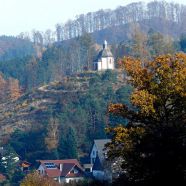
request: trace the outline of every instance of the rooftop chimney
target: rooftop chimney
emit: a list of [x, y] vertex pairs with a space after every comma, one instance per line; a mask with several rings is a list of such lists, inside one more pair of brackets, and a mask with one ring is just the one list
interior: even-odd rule
[[63, 168], [63, 164], [60, 163], [60, 170], [62, 173]]

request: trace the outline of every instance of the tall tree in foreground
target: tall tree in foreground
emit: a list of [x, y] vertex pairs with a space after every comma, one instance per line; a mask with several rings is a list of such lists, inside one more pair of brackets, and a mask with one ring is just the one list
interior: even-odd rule
[[132, 58], [124, 58], [121, 62], [121, 67], [125, 69], [130, 78], [130, 82], [135, 89], [131, 95], [131, 103], [134, 105], [133, 110], [122, 104], [114, 104], [110, 105], [109, 110], [110, 113], [127, 118], [129, 122], [126, 127], [121, 125], [115, 128], [108, 129], [108, 131], [112, 137], [112, 141], [108, 146], [109, 151], [108, 155], [111, 158], [119, 157], [123, 159], [122, 165], [123, 173], [120, 177], [119, 186], [124, 180], [130, 185], [160, 185], [162, 184], [167, 185], [171, 184], [180, 185], [186, 185], [186, 99], [186, 55], [179, 53], [174, 55], [165, 55], [157, 57], [151, 62], [149, 62], [144, 65], [140, 60], [136, 60]]

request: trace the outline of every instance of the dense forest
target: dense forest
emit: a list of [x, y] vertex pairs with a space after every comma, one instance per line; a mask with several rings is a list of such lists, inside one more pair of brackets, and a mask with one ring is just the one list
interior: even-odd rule
[[[2, 61], [0, 64], [0, 70], [3, 74], [4, 78], [8, 78], [11, 77], [15, 79], [18, 79], [21, 86], [24, 91], [28, 91], [33, 89], [35, 87], [57, 80], [61, 80], [63, 77], [68, 76], [86, 71], [89, 71], [93, 69], [93, 62], [102, 46], [96, 43], [90, 34], [85, 34], [80, 37], [59, 43], [55, 43], [51, 46], [41, 50], [39, 56], [35, 55], [31, 55], [24, 57], [17, 58], [6, 61]], [[164, 35], [157, 31], [150, 29], [147, 34], [141, 30], [140, 26], [135, 24], [131, 26], [131, 39], [125, 40], [117, 44], [110, 45], [112, 51], [115, 57], [116, 61], [124, 56], [132, 56], [140, 58], [144, 60], [152, 59], [154, 56], [169, 53], [174, 53], [181, 50], [185, 52], [185, 44], [186, 36], [183, 32], [179, 39], [174, 39], [170, 36]]]
[[[18, 36], [21, 38], [32, 38], [33, 42], [42, 44], [49, 45], [54, 41], [60, 42], [61, 41], [78, 37], [86, 33], [91, 33], [95, 32], [109, 28], [117, 28], [122, 25], [126, 25], [130, 23], [141, 22], [145, 26], [145, 22], [148, 26], [150, 23], [153, 28], [160, 29], [165, 34], [170, 34], [173, 36], [177, 37], [182, 33], [180, 32], [185, 32], [185, 27], [186, 29], [185, 22], [186, 8], [184, 5], [180, 5], [175, 3], [170, 3], [163, 1], [154, 1], [147, 4], [140, 2], [136, 3], [132, 3], [126, 6], [121, 6], [114, 10], [100, 10], [96, 12], [90, 12], [84, 15], [85, 14], [78, 15], [75, 20], [70, 20], [63, 24], [57, 23], [55, 31], [49, 30], [42, 32], [35, 30], [34, 29], [32, 33], [32, 37], [27, 33], [22, 33]], [[169, 28], [172, 26], [172, 29]]]
[[[107, 71], [101, 74], [93, 73], [87, 73], [65, 79], [60, 82], [55, 82], [36, 89], [32, 92], [25, 94], [15, 101], [15, 100], [0, 105], [0, 110], [1, 114], [0, 118], [1, 122], [0, 138], [2, 146], [7, 146], [7, 142], [13, 148], [14, 153], [18, 154], [21, 159], [29, 161], [33, 166], [37, 167], [37, 159], [45, 159], [80, 158], [88, 155], [91, 146], [94, 139], [106, 138], [105, 126], [114, 126], [119, 122], [126, 124], [126, 121], [121, 118], [117, 118], [113, 116], [108, 116], [107, 111], [108, 103], [115, 102], [121, 102], [129, 105], [129, 98], [132, 88], [131, 86], [127, 85], [123, 86], [124, 82], [122, 74], [119, 75], [115, 72]], [[10, 180], [14, 179], [16, 172], [11, 173], [7, 173]], [[8, 171], [13, 166], [11, 162], [4, 172]]]
[[28, 40], [15, 37], [11, 36], [0, 36], [0, 61], [6, 61], [11, 59], [20, 58], [21, 58], [25, 57], [29, 55], [33, 55], [34, 53], [34, 46], [32, 42]]

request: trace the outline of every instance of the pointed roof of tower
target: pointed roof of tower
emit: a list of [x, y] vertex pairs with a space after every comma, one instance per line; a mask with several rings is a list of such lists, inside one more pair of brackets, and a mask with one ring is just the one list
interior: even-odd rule
[[107, 45], [108, 45], [107, 41], [105, 40], [103, 45], [104, 46], [102, 47], [107, 49]]
[[113, 57], [112, 51], [111, 53], [109, 46], [108, 48], [108, 44], [106, 40], [105, 40], [103, 45], [103, 49], [100, 51], [96, 59], [96, 61], [98, 61], [102, 58], [109, 57]]

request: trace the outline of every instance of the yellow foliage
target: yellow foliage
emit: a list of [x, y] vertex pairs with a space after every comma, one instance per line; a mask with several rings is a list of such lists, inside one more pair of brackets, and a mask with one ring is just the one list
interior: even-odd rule
[[50, 118], [47, 128], [47, 134], [45, 138], [45, 143], [47, 147], [48, 150], [50, 151], [57, 148], [59, 139], [58, 132], [59, 123], [58, 119], [54, 118]]
[[[127, 105], [121, 104], [110, 104], [109, 108], [109, 112], [127, 118], [130, 122], [134, 124], [133, 127], [127, 127], [120, 126], [113, 129], [107, 129], [113, 136], [113, 140], [109, 147], [113, 151], [116, 149], [115, 146], [118, 146], [126, 152], [127, 150], [132, 149], [135, 144], [136, 139], [143, 135], [145, 131], [144, 128], [140, 127], [136, 123], [140, 124], [141, 126], [145, 123], [142, 122], [147, 122], [152, 125], [151, 121], [155, 123], [160, 122], [168, 122], [168, 118], [169, 116], [172, 122], [172, 118], [176, 118], [179, 113], [179, 118], [182, 117], [180, 111], [184, 106], [185, 102], [183, 102], [186, 98], [186, 55], [182, 53], [180, 53], [173, 55], [164, 55], [157, 57], [152, 61], [147, 62], [143, 64], [140, 60], [129, 57], [125, 57], [120, 63], [120, 68], [125, 69], [129, 77], [129, 82], [133, 85], [134, 89], [131, 95], [130, 100], [132, 104], [137, 110], [132, 110], [127, 107]], [[118, 148], [116, 152], [121, 152]]]
[[154, 101], [156, 100], [156, 96], [149, 93], [148, 91], [144, 90], [139, 90], [137, 91], [136, 91], [132, 94], [131, 99], [132, 104], [136, 106], [140, 106], [141, 112], [142, 114], [143, 112], [144, 116], [154, 113], [155, 113], [155, 109], [153, 105]]
[[22, 107], [24, 107], [28, 106], [28, 102], [26, 101], [25, 100], [22, 104]]
[[12, 113], [13, 112], [5, 112], [4, 115], [6, 117], [11, 117]]
[[[174, 175], [185, 171], [185, 167], [183, 165], [185, 158], [185, 141], [186, 101], [186, 54], [180, 53], [173, 55], [164, 55], [157, 57], [152, 61], [143, 63], [139, 60], [128, 57], [123, 59], [120, 63], [121, 68], [126, 70], [129, 77], [127, 78], [134, 88], [130, 98], [132, 105], [128, 106], [123, 104], [111, 104], [108, 111], [129, 120], [129, 122], [126, 127], [122, 126], [106, 129], [111, 136], [112, 140], [107, 146], [108, 150], [108, 156], [113, 159], [120, 158], [122, 159], [121, 165], [129, 179], [133, 180], [136, 185], [137, 180], [161, 179], [165, 176], [165, 172]], [[179, 175], [175, 180], [182, 178]], [[166, 177], [166, 182], [170, 178]], [[165, 157], [167, 158], [164, 164]]]
[[53, 180], [46, 177], [44, 177], [40, 175], [39, 174], [38, 172], [34, 172], [32, 173], [27, 175], [21, 183], [20, 186], [57, 186], [60, 185]]
[[120, 125], [120, 126], [113, 128], [109, 128], [108, 127], [107, 132], [113, 135], [114, 136], [113, 141], [109, 144], [110, 152], [114, 154], [115, 153], [114, 150], [119, 143], [119, 149], [117, 149], [119, 153], [124, 154], [122, 153], [127, 152], [133, 150], [133, 146], [134, 148], [136, 138], [140, 139], [137, 141], [140, 142], [139, 140], [140, 140], [145, 133], [145, 129], [142, 127], [134, 127], [128, 128]]
[[156, 109], [154, 107], [155, 102], [159, 103], [166, 102], [166, 101], [170, 102], [169, 98], [176, 95], [177, 96], [186, 97], [186, 55], [182, 53], [178, 53], [174, 55], [169, 54], [156, 57], [153, 61], [149, 62], [143, 63], [139, 60], [129, 57], [124, 58], [122, 62], [120, 62], [120, 67], [126, 70], [127, 73], [130, 78], [130, 83], [134, 86], [135, 90], [131, 96], [131, 101], [134, 106], [137, 106], [142, 114], [147, 115], [155, 113]]

